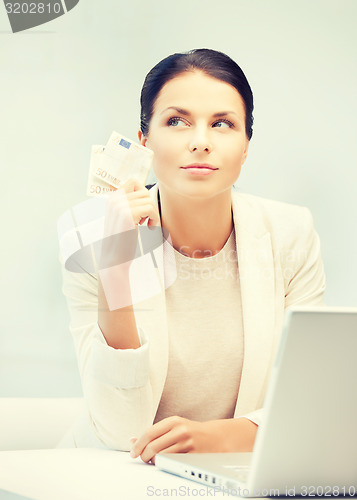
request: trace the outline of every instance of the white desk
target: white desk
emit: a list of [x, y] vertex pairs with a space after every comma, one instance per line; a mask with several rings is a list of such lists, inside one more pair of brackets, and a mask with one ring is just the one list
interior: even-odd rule
[[207, 486], [163, 472], [152, 465], [146, 464], [139, 459], [131, 459], [128, 453], [115, 451], [90, 448], [78, 448], [76, 449], [58, 449], [15, 451], [0, 451], [0, 489], [10, 491], [37, 500], [144, 500], [165, 498], [238, 498]]

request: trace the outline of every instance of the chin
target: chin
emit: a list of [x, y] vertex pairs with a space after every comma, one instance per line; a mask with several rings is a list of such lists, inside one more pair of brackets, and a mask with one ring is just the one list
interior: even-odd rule
[[189, 185], [174, 185], [174, 186], [167, 184], [163, 183], [159, 183], [159, 187], [161, 185], [169, 191], [173, 195], [177, 195], [189, 198], [189, 199], [202, 200], [212, 198], [224, 192], [231, 191], [232, 185], [224, 186], [211, 185], [198, 181], [199, 182], [194, 182]]

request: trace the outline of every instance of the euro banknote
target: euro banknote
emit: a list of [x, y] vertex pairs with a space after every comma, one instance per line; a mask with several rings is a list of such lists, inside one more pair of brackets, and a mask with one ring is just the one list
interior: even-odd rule
[[104, 155], [103, 154], [105, 147], [101, 145], [93, 145], [91, 149], [90, 165], [89, 170], [87, 185], [87, 189], [86, 194], [89, 196], [103, 196], [116, 189], [112, 186], [99, 178], [95, 176], [95, 172], [101, 172], [106, 169], [104, 165], [105, 161], [103, 159]]
[[150, 169], [153, 157], [153, 152], [149, 149], [129, 139], [114, 131], [105, 146], [92, 146], [91, 158], [87, 188], [87, 195], [92, 196], [101, 196], [118, 187], [130, 178], [136, 179], [141, 183], [145, 185]]

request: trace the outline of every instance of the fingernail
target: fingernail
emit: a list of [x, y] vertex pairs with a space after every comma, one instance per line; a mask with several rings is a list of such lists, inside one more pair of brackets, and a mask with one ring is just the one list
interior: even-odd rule
[[137, 440], [137, 437], [132, 437], [128, 440], [132, 443]]
[[131, 449], [130, 456], [132, 458], [137, 458], [137, 457], [136, 453], [132, 450]]

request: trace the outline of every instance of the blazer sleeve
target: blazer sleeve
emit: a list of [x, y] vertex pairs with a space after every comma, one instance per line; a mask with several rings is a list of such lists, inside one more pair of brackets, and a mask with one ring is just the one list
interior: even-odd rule
[[[320, 239], [314, 227], [313, 218], [310, 210], [304, 207], [299, 207], [300, 213], [293, 227], [293, 233], [283, 250], [278, 250], [281, 254], [281, 270], [285, 279], [284, 290], [285, 288], [284, 310], [293, 305], [301, 305], [324, 306], [324, 293], [326, 286], [326, 279], [321, 254]], [[260, 408], [237, 418], [247, 418], [257, 425], [260, 425], [264, 416], [264, 409]]]
[[98, 305], [97, 278], [89, 273], [74, 273], [66, 270], [62, 264], [63, 285], [62, 289], [67, 301], [70, 314], [70, 329], [74, 342], [82, 384], [83, 392], [89, 415], [90, 425], [95, 435], [106, 447], [118, 450], [129, 451], [131, 447], [129, 440], [132, 436], [138, 436], [143, 433], [152, 422], [152, 393], [149, 374], [149, 341], [144, 331], [140, 329], [141, 346], [136, 349], [115, 349], [108, 345], [97, 323], [97, 309]]
[[305, 208], [301, 208], [302, 211], [301, 222], [298, 227], [296, 238], [290, 248], [285, 252], [284, 267], [283, 271], [285, 277], [288, 276], [288, 280], [285, 283], [285, 309], [290, 306], [297, 305], [325, 306], [324, 293], [326, 286], [326, 279], [321, 254], [320, 239], [314, 227], [312, 215], [309, 209]]

